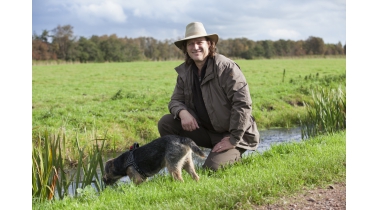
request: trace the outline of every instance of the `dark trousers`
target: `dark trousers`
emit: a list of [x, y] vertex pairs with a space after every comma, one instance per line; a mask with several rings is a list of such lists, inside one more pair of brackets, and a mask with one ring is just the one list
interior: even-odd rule
[[[192, 139], [198, 146], [206, 148], [213, 148], [217, 143], [221, 141], [224, 136], [228, 136], [228, 133], [219, 133], [212, 131], [207, 130], [201, 126], [199, 126], [200, 128], [190, 132], [183, 130], [180, 120], [175, 120], [172, 114], [167, 114], [162, 117], [158, 123], [158, 129], [160, 136], [171, 135], [175, 134], [176, 135], [188, 137]], [[222, 166], [226, 164], [231, 164], [241, 159], [242, 154], [246, 151], [246, 149], [238, 148], [239, 147], [221, 152], [210, 152], [202, 168], [208, 168], [216, 171]]]

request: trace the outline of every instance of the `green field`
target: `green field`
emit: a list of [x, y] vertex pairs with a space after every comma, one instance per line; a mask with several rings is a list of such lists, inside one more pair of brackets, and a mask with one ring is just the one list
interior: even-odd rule
[[[32, 74], [33, 136], [46, 129], [50, 131], [58, 132], [63, 129], [69, 142], [73, 144], [76, 137], [83, 144], [88, 143], [88, 139], [101, 138], [107, 138], [106, 150], [123, 150], [135, 141], [143, 144], [158, 137], [157, 123], [161, 116], [169, 112], [167, 106], [174, 88], [177, 74], [173, 68], [179, 65], [183, 61], [167, 61], [165, 62], [146, 62], [110, 63], [32, 66]], [[305, 114], [304, 102], [311, 102], [311, 90], [318, 86], [333, 88], [342, 87], [345, 91], [346, 81], [346, 59], [320, 59], [288, 59], [266, 60], [235, 60], [246, 76], [250, 88], [253, 105], [253, 114], [256, 119], [259, 130], [275, 127], [291, 127], [299, 125], [299, 117]]]

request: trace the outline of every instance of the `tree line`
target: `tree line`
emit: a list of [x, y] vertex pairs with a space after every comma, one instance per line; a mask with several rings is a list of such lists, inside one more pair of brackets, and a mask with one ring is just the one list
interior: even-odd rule
[[[74, 35], [73, 27], [70, 25], [58, 26], [51, 31], [45, 30], [39, 35], [34, 32], [32, 38], [32, 60], [57, 60], [87, 62], [122, 62], [146, 60], [156, 61], [171, 60], [180, 60], [184, 58], [183, 53], [174, 45], [175, 39], [167, 39], [163, 41], [157, 40], [152, 37], [139, 37], [137, 38], [119, 37], [115, 34], [99, 36], [93, 35], [89, 38], [81, 36], [78, 40]], [[325, 44], [322, 38], [311, 36], [308, 39], [295, 41], [282, 39], [275, 41], [268, 40], [256, 41], [250, 40], [246, 38], [220, 39], [217, 45], [217, 52], [232, 58], [252, 59], [263, 58], [286, 57], [312, 55], [346, 55], [346, 45], [342, 46], [340, 42], [336, 44]]]

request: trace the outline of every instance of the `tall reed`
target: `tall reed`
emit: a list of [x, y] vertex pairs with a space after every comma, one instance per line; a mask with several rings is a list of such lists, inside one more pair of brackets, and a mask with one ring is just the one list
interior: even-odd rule
[[63, 198], [65, 192], [67, 192], [70, 183], [70, 179], [64, 170], [65, 145], [65, 141], [66, 137], [63, 131], [60, 135], [50, 134], [47, 130], [42, 134], [43, 135], [39, 134], [37, 139], [33, 142], [32, 153], [32, 197], [39, 201], [47, 200], [51, 200], [57, 194], [59, 198]]
[[[59, 200], [70, 194], [69, 188], [71, 184], [73, 189], [82, 188], [93, 184], [99, 192], [104, 189], [101, 177], [104, 173], [102, 155], [104, 144], [104, 139], [94, 139], [95, 143], [89, 151], [85, 151], [85, 147], [79, 147], [78, 138], [76, 139], [77, 149], [80, 155], [76, 169], [73, 174], [68, 172], [68, 167], [65, 163], [66, 157], [66, 136], [64, 130], [59, 134], [55, 134], [45, 130], [43, 134], [38, 134], [37, 139], [33, 140], [32, 155], [32, 198], [37, 201], [51, 200], [58, 196]], [[97, 170], [100, 166], [101, 172], [101, 176], [98, 175]], [[76, 189], [74, 195], [78, 195]]]
[[300, 120], [301, 126], [301, 133], [303, 139], [319, 135], [325, 133], [333, 133], [337, 131], [346, 129], [346, 93], [340, 87], [336, 89], [324, 89], [320, 87], [312, 91], [312, 101], [310, 104], [304, 103], [307, 110], [307, 116]]
[[[103, 161], [102, 157], [102, 153], [104, 145], [105, 139], [95, 139], [95, 145], [92, 146], [92, 150], [86, 153], [84, 147], [80, 147], [78, 139], [76, 142], [77, 144], [77, 148], [79, 152], [79, 156], [77, 168], [75, 176], [76, 176], [75, 181], [72, 185], [74, 190], [75, 189], [83, 189], [87, 186], [91, 186], [94, 182], [94, 185], [98, 192], [103, 190], [105, 187], [102, 181], [102, 176], [104, 173]], [[97, 172], [97, 168], [100, 168], [101, 172], [101, 176], [99, 176]], [[78, 195], [78, 191], [76, 190], [73, 194]], [[99, 146], [98, 141], [101, 141], [100, 149]], [[85, 157], [83, 156], [88, 155]], [[92, 179], [95, 178], [95, 180]]]

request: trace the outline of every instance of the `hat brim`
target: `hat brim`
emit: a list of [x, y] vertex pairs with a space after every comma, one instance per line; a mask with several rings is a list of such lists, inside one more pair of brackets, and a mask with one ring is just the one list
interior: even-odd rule
[[184, 42], [188, 40], [197, 38], [202, 37], [208, 37], [217, 44], [219, 38], [217, 34], [211, 34], [209, 35], [205, 35], [207, 36], [202, 35], [198, 35], [190, 36], [175, 42], [174, 43], [178, 48], [182, 50], [183, 41]]

